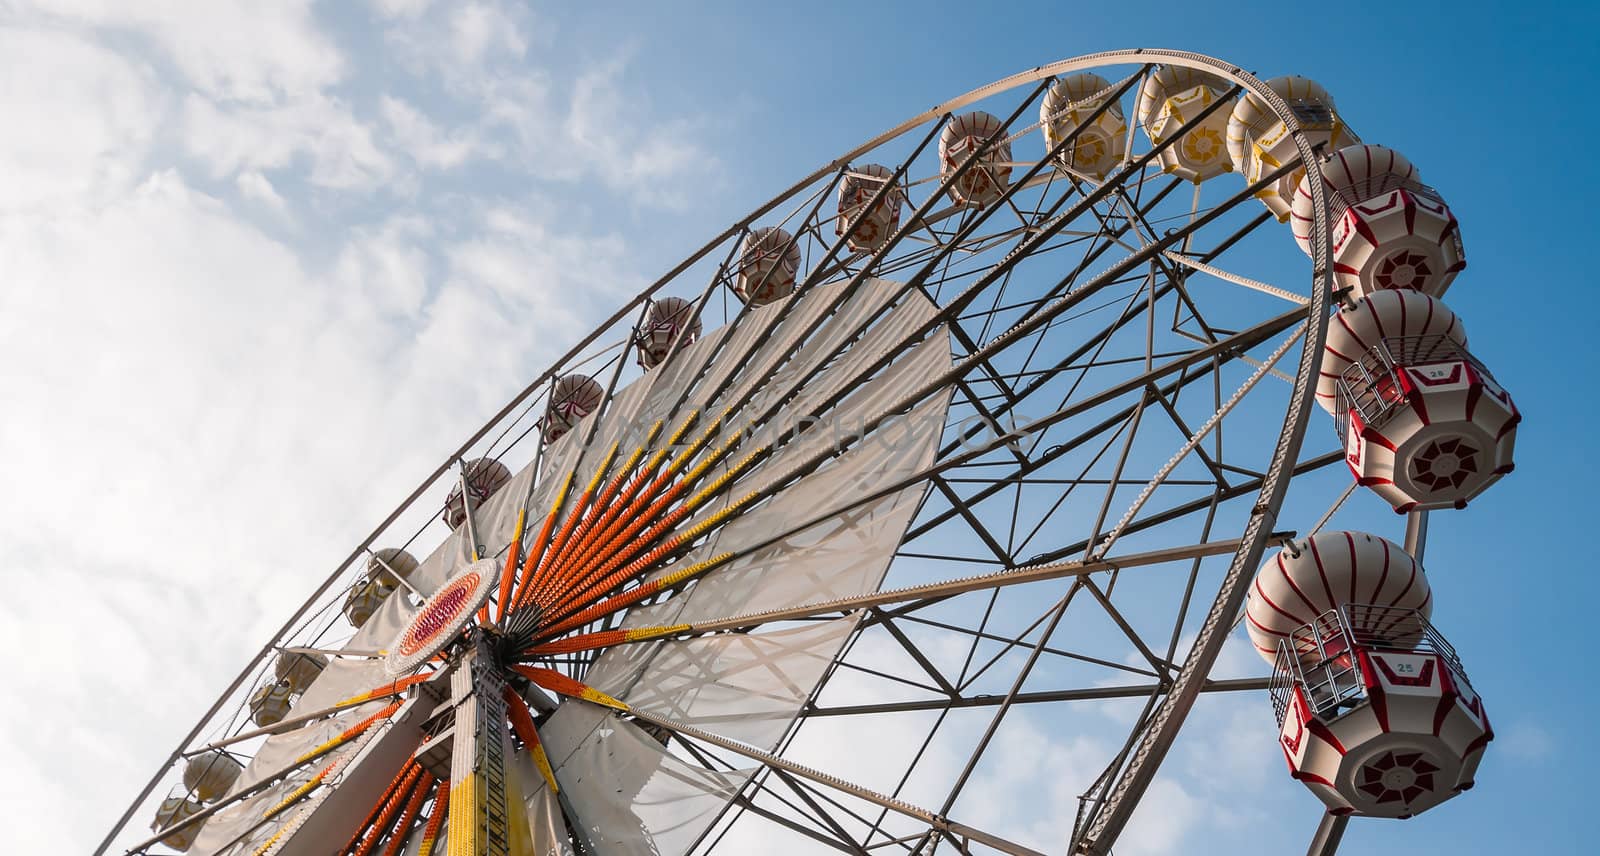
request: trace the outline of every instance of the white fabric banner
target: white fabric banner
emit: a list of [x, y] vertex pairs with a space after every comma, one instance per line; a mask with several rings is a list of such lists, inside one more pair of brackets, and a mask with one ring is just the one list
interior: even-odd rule
[[607, 693], [626, 696], [628, 703], [637, 708], [769, 751], [774, 748], [856, 624], [856, 618], [843, 618], [771, 632], [721, 635], [665, 642], [647, 665], [638, 658], [615, 657], [595, 666], [586, 677], [587, 683]]
[[583, 833], [599, 852], [611, 856], [683, 856], [748, 779], [755, 769], [718, 772], [698, 767], [668, 753], [662, 745], [633, 724], [622, 721], [604, 709], [584, 702], [564, 702], [541, 731], [563, 793], [584, 826]]

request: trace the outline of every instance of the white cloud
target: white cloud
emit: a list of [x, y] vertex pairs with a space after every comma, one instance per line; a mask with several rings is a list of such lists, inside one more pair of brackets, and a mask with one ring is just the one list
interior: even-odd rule
[[[0, 136], [0, 397], [8, 408], [0, 433], [14, 490], [0, 494], [0, 533], [11, 577], [28, 582], [27, 613], [0, 625], [0, 643], [15, 651], [48, 646], [49, 656], [22, 658], [7, 685], [36, 704], [0, 711], [0, 750], [19, 772], [0, 787], [0, 800], [37, 820], [12, 838], [17, 852], [86, 851], [220, 689], [363, 532], [465, 435], [594, 321], [644, 284], [633, 246], [597, 212], [673, 195], [694, 172], [658, 155], [646, 135], [613, 134], [596, 147], [576, 147], [570, 133], [617, 109], [645, 122], [618, 69], [584, 86], [528, 59], [539, 38], [528, 15], [504, 4], [452, 7], [440, 60], [463, 69], [444, 101], [405, 75], [356, 82], [369, 58], [346, 56], [305, 4], [64, 2], [7, 4], [0, 12], [0, 53], [30, 72], [0, 79], [7, 134]], [[384, 2], [397, 27], [438, 14], [424, 3]], [[686, 126], [669, 135], [678, 147], [699, 151]], [[583, 91], [597, 97], [578, 111], [565, 98]]]
[[445, 4], [407, 0], [377, 0], [374, 8], [385, 23], [384, 40], [397, 57], [420, 77], [439, 78], [462, 94], [480, 89], [485, 75], [497, 77], [517, 70], [538, 33], [532, 30], [533, 13], [525, 6], [482, 0]]
[[147, 39], [197, 87], [212, 97], [258, 102], [317, 92], [339, 79], [345, 63], [329, 39], [316, 27], [309, 0], [262, 3], [245, 0], [210, 0], [201, 4], [176, 0], [144, 0], [135, 4], [113, 0], [51, 0], [47, 3], [22, 1], [21, 11], [98, 30], [133, 33]]
[[406, 101], [389, 95], [380, 97], [380, 110], [388, 130], [397, 148], [420, 166], [439, 169], [449, 169], [460, 166], [475, 155], [490, 156], [495, 152], [480, 141], [480, 132], [474, 128], [444, 130]]
[[[624, 246], [613, 237], [591, 241], [554, 232], [531, 211], [496, 206], [493, 220], [519, 229], [490, 228], [488, 215], [469, 216], [462, 239], [442, 238], [412, 215], [353, 233], [329, 266], [321, 267], [242, 221], [225, 202], [197, 191], [166, 170], [106, 206], [50, 218], [0, 217], [0, 257], [6, 257], [8, 285], [0, 302], [0, 393], [10, 408], [29, 417], [0, 422], [0, 447], [36, 451], [13, 462], [9, 476], [28, 488], [0, 496], [0, 533], [13, 569], [34, 579], [36, 596], [97, 629], [54, 645], [56, 665], [34, 662], [12, 681], [13, 688], [64, 711], [47, 731], [57, 745], [83, 745], [78, 732], [105, 728], [103, 699], [156, 696], [120, 715], [110, 734], [144, 737], [106, 757], [74, 751], [58, 758], [53, 782], [93, 781], [58, 805], [93, 804], [106, 813], [128, 796], [128, 783], [153, 768], [177, 732], [326, 572], [356, 533], [375, 519], [484, 414], [492, 411], [583, 324], [590, 301], [567, 299], [585, 280], [575, 254], [582, 248], [597, 270], [618, 270]], [[0, 732], [26, 733], [13, 708]], [[106, 639], [117, 639], [116, 667], [106, 666]], [[28, 645], [8, 627], [6, 644]]]
[[642, 193], [650, 201], [670, 207], [682, 206], [684, 187], [663, 187], [667, 180], [685, 177], [706, 178], [715, 162], [710, 154], [693, 142], [697, 130], [691, 121], [646, 122], [650, 111], [621, 85], [626, 66], [622, 60], [612, 60], [580, 76], [572, 87], [571, 109], [563, 125], [565, 136], [581, 162], [587, 163], [606, 184], [616, 190]]
[[6, 130], [0, 137], [0, 211], [59, 201], [74, 204], [119, 192], [132, 182], [168, 107], [148, 68], [71, 34], [0, 25], [0, 52], [12, 69], [28, 69], [28, 73], [0, 74], [0, 115], [6, 116]]
[[[429, 290], [430, 272], [436, 266], [425, 247], [434, 231], [423, 218], [415, 215], [394, 217], [378, 226], [355, 230], [335, 262], [335, 276], [339, 282], [339, 291], [352, 301], [378, 313], [414, 318], [420, 315]], [[398, 341], [393, 344], [398, 348], [404, 343]]]
[[309, 180], [312, 184], [335, 189], [373, 190], [392, 178], [395, 168], [392, 157], [376, 143], [372, 129], [354, 117], [345, 103], [327, 96], [311, 96], [286, 103], [257, 106], [226, 106], [198, 96], [189, 96], [183, 103], [182, 141], [191, 156], [202, 162], [214, 177], [226, 177], [245, 170], [269, 171], [290, 168], [302, 155], [310, 160]]
[[399, 18], [414, 19], [421, 16], [434, 4], [434, 0], [373, 0], [372, 5], [379, 15], [388, 19], [395, 19]]
[[504, 79], [483, 79], [478, 93], [490, 126], [510, 134], [512, 144], [506, 155], [532, 165], [541, 179], [568, 183], [593, 180], [638, 206], [682, 208], [693, 191], [716, 179], [717, 158], [699, 142], [705, 135], [701, 121], [688, 119], [659, 120], [645, 95], [625, 82], [627, 64], [618, 58], [585, 72], [563, 90], [541, 75]]
[[[277, 409], [257, 384], [235, 384], [238, 368], [280, 365], [293, 372], [306, 357], [295, 348], [301, 335], [328, 323], [318, 317], [327, 309], [293, 252], [236, 222], [222, 203], [192, 191], [174, 172], [154, 175], [126, 199], [99, 210], [34, 226], [8, 222], [5, 252], [21, 299], [5, 344], [31, 371], [8, 378], [36, 408], [33, 421], [8, 424], [6, 432], [36, 431], [32, 436], [13, 436], [17, 449], [62, 444], [127, 460], [109, 476], [116, 499], [157, 518], [185, 517], [196, 497], [216, 494], [241, 446], [271, 446], [289, 412]], [[157, 549], [170, 534], [108, 511], [106, 546], [131, 540], [143, 552]], [[159, 459], [161, 469], [135, 477], [129, 469]], [[30, 477], [47, 478], [47, 465], [40, 461]], [[23, 318], [55, 320], [49, 324], [21, 324]], [[30, 518], [38, 510], [20, 507], [18, 514]], [[74, 283], [72, 288], [51, 288], [51, 282]], [[281, 522], [301, 526], [313, 521], [295, 519]]]
[[[11, 466], [15, 478], [31, 487], [0, 498], [0, 537], [9, 545], [14, 570], [39, 579], [40, 600], [62, 609], [57, 661], [21, 678], [19, 689], [50, 701], [60, 715], [25, 730], [58, 746], [78, 746], [80, 735], [99, 732], [104, 746], [56, 755], [48, 782], [75, 783], [78, 792], [55, 805], [94, 805], [95, 826], [105, 826], [133, 783], [142, 777], [239, 664], [315, 568], [336, 550], [337, 530], [353, 524], [348, 511], [320, 502], [295, 502], [309, 487], [303, 465], [336, 466], [325, 451], [302, 449], [308, 418], [353, 377], [334, 366], [319, 374], [310, 372], [297, 342], [307, 325], [319, 325], [320, 301], [307, 300], [305, 272], [292, 253], [233, 221], [228, 210], [167, 172], [153, 176], [126, 198], [97, 209], [44, 218], [6, 218], [0, 228], [0, 252], [8, 261], [6, 304], [0, 324], [0, 394], [28, 419], [8, 419], [0, 429], [0, 447], [30, 451]], [[80, 852], [92, 829], [72, 829]], [[6, 732], [25, 731], [8, 711]], [[275, 591], [265, 602], [253, 596], [263, 588]]]
[[468, 156], [493, 158], [546, 184], [594, 181], [637, 206], [681, 208], [695, 189], [716, 180], [717, 160], [701, 143], [706, 131], [702, 119], [660, 117], [642, 88], [628, 78], [632, 50], [609, 48], [606, 61], [588, 65], [571, 80], [563, 80], [524, 59], [550, 33], [525, 11], [492, 2], [456, 6], [378, 7], [387, 20], [383, 39], [412, 75], [431, 84], [441, 83], [458, 108], [466, 107], [478, 117], [471, 125], [440, 128], [430, 124], [414, 105], [397, 100], [383, 102], [383, 115], [397, 146], [424, 167], [451, 168]]
[[1515, 762], [1526, 765], [1539, 765], [1550, 759], [1560, 741], [1544, 726], [1530, 721], [1516, 721], [1506, 725], [1501, 725], [1490, 751], [1499, 750]]
[[1121, 856], [1162, 856], [1185, 851], [1184, 845], [1204, 813], [1211, 811], [1212, 806], [1195, 797], [1185, 788], [1170, 778], [1158, 776], [1151, 784], [1126, 830], [1117, 840], [1115, 852]]
[[984, 760], [984, 772], [968, 785], [961, 806], [964, 812], [971, 812], [969, 823], [1048, 852], [1059, 851], [1070, 837], [1080, 795], [1089, 787], [1115, 749], [1109, 741], [1084, 734], [1047, 732], [1036, 715], [1027, 711], [1012, 711]]
[[456, 60], [466, 63], [478, 63], [491, 54], [499, 54], [510, 57], [522, 57], [527, 45], [513, 16], [503, 6], [493, 3], [474, 2], [456, 5], [450, 19], [450, 44]]
[[286, 213], [286, 203], [266, 177], [259, 172], [251, 171], [239, 174], [234, 181], [243, 197], [258, 203], [275, 213], [281, 215]]
[[[40, 183], [54, 162], [58, 169], [111, 150], [105, 146], [145, 146], [167, 124], [164, 115], [172, 88], [181, 92], [177, 131], [189, 152], [207, 165], [214, 178], [235, 178], [239, 172], [281, 170], [303, 157], [311, 163], [311, 180], [320, 187], [375, 188], [393, 177], [392, 157], [375, 142], [372, 129], [341, 99], [328, 91], [342, 80], [346, 61], [332, 41], [317, 27], [308, 2], [260, 3], [239, 2], [189, 3], [173, 0], [132, 4], [97, 0], [68, 0], [49, 4], [22, 4], [28, 20], [79, 35], [32, 32], [3, 52], [35, 73], [8, 77], [6, 102], [27, 98], [23, 115], [43, 115], [48, 120], [5, 145], [29, 160], [18, 173]], [[147, 60], [138, 63], [82, 40], [87, 34], [125, 45], [129, 36], [153, 48]], [[177, 78], [160, 87], [147, 66], [175, 70]], [[94, 107], [76, 112], [61, 106], [87, 101]], [[89, 174], [96, 182], [118, 177]], [[260, 190], [259, 182], [245, 178], [246, 185]], [[128, 165], [129, 158], [117, 157], [110, 161]]]

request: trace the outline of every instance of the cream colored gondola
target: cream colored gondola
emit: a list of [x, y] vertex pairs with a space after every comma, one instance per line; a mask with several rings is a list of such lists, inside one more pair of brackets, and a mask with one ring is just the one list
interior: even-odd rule
[[650, 369], [666, 361], [675, 342], [681, 348], [693, 344], [701, 334], [701, 322], [694, 314], [694, 305], [689, 301], [676, 297], [666, 297], [652, 302], [635, 341], [638, 352], [638, 361], [643, 368]]
[[[1257, 95], [1246, 94], [1235, 106], [1228, 125], [1228, 151], [1234, 167], [1248, 182], [1253, 183], [1298, 158], [1299, 152], [1287, 127]], [[1266, 85], [1287, 102], [1308, 142], [1314, 147], [1322, 145], [1330, 151], [1361, 142], [1338, 115], [1331, 95], [1317, 82], [1300, 76], [1285, 76], [1268, 80]], [[1305, 172], [1304, 164], [1294, 168], [1256, 194], [1281, 222], [1289, 219], [1295, 191]]]
[[286, 716], [292, 705], [293, 691], [286, 681], [278, 681], [264, 684], [253, 693], [248, 702], [248, 706], [253, 720], [257, 726], [266, 727], [281, 721]]
[[898, 228], [904, 195], [899, 188], [891, 188], [876, 205], [867, 210], [868, 203], [892, 177], [892, 171], [879, 164], [866, 164], [848, 170], [840, 181], [837, 193], [837, 218], [835, 222], [835, 233], [842, 236], [853, 224], [859, 223], [848, 239], [847, 246], [855, 253], [871, 252], [884, 245]]
[[[488, 458], [478, 458], [466, 464], [464, 480], [471, 495], [472, 508], [476, 510], [511, 478], [510, 470], [499, 462]], [[462, 479], [457, 479], [452, 486], [445, 502], [443, 518], [452, 529], [459, 527], [465, 521], [467, 512], [465, 503], [462, 498]], [[563, 387], [558, 381], [557, 390], [552, 399], [557, 401]], [[547, 424], [545, 431], [546, 442], [554, 439]], [[547, 422], [553, 420], [555, 416], [546, 416]]]
[[1083, 125], [1071, 143], [1060, 154], [1057, 164], [1072, 171], [1101, 180], [1123, 160], [1126, 152], [1127, 128], [1121, 104], [1113, 103], [1087, 124], [1089, 117], [1109, 99], [1112, 85], [1103, 77], [1089, 71], [1065, 76], [1050, 87], [1040, 106], [1040, 121], [1047, 148], [1053, 150], [1076, 128]]
[[799, 248], [790, 233], [779, 227], [765, 227], [754, 231], [746, 237], [742, 248], [734, 292], [743, 301], [754, 306], [762, 306], [793, 293], [801, 260]]
[[962, 163], [993, 136], [994, 142], [961, 177], [947, 188], [950, 198], [958, 205], [981, 207], [996, 201], [1009, 186], [1012, 169], [1010, 163], [1012, 155], [1011, 143], [999, 134], [1002, 125], [998, 118], [986, 112], [976, 111], [954, 117], [941, 132], [939, 147], [941, 174], [947, 177], [955, 173]]
[[305, 651], [286, 651], [279, 654], [274, 665], [274, 673], [277, 679], [288, 684], [293, 693], [302, 693], [328, 665], [328, 657], [318, 653]]
[[[1159, 144], [1217, 101], [1226, 97], [1231, 87], [1221, 79], [1197, 70], [1175, 66], [1164, 66], [1146, 78], [1140, 92], [1136, 114], [1140, 126], [1153, 143]], [[1226, 140], [1232, 107], [1219, 106], [1158, 156], [1163, 172], [1197, 183], [1233, 170], [1234, 166], [1227, 149]]]
[[[201, 811], [204, 807], [200, 801], [179, 793], [165, 798], [158, 808], [151, 828], [153, 832], [158, 832], [190, 818]], [[162, 844], [179, 852], [187, 852], [193, 844], [203, 825], [202, 821], [159, 839]]]
[[186, 764], [182, 776], [183, 785], [196, 797], [204, 802], [213, 802], [224, 796], [231, 788], [243, 770], [243, 765], [234, 757], [221, 750], [213, 750], [192, 757]]

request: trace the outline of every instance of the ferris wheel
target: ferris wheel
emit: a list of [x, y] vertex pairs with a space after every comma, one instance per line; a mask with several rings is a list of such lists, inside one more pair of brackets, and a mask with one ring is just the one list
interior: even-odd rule
[[[1429, 510], [1462, 507], [1510, 469], [1518, 410], [1466, 342], [1463, 322], [1439, 298], [1466, 264], [1456, 218], [1398, 151], [1361, 142], [1324, 88], [1299, 76], [1266, 81], [1199, 54], [1143, 49], [1096, 54], [1037, 67], [952, 99], [845, 153], [719, 234], [582, 339], [458, 449], [349, 555], [222, 694], [108, 835], [99, 852], [231, 854], [684, 854], [760, 852], [1110, 854], [1200, 696], [1213, 692], [1260, 695], [1260, 752], [1278, 754], [1327, 810], [1312, 851], [1332, 853], [1348, 817], [1411, 817], [1469, 788], [1492, 730], [1458, 656], [1430, 621], [1432, 594], [1420, 562]], [[1011, 729], [1114, 699], [1130, 700], [1096, 769], [1049, 838], [977, 815], [973, 798]], [[1325, 528], [1346, 503], [1386, 504], [1406, 517], [1403, 537]], [[1228, 637], [1247, 638], [1267, 662], [1258, 678], [1211, 674]], [[150, 834], [126, 827], [139, 812], [154, 819]]]

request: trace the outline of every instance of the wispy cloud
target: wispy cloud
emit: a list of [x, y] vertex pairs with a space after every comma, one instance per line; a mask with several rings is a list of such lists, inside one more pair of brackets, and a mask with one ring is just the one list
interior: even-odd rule
[[618, 57], [580, 75], [573, 85], [570, 110], [563, 124], [565, 138], [582, 163], [586, 163], [609, 186], [618, 191], [644, 191], [647, 201], [671, 207], [683, 206], [685, 188], [663, 187], [664, 181], [687, 174], [708, 177], [714, 170], [715, 158], [696, 141], [702, 129], [692, 120], [679, 119], [646, 127], [637, 118], [648, 111], [633, 103], [622, 82], [627, 66], [625, 60]]
[[499, 3], [378, 5], [387, 18], [382, 39], [416, 80], [439, 84], [455, 110], [477, 117], [451, 134], [431, 126], [413, 105], [398, 100], [383, 103], [384, 115], [400, 148], [425, 168], [446, 168], [457, 165], [471, 152], [473, 156], [521, 166], [532, 180], [549, 186], [594, 182], [638, 207], [681, 208], [694, 190], [716, 180], [717, 159], [706, 144], [708, 127], [702, 118], [660, 116], [649, 100], [646, 88], [630, 78], [632, 49], [607, 45], [603, 59], [574, 75], [561, 75], [528, 60], [535, 46], [549, 44], [551, 28], [525, 8]]
[[496, 149], [485, 145], [480, 138], [480, 133], [476, 128], [456, 129], [447, 132], [408, 102], [390, 95], [383, 95], [380, 100], [380, 110], [387, 130], [397, 149], [422, 167], [436, 169], [449, 169], [460, 166], [475, 156], [483, 157], [497, 155]]
[[43, 205], [66, 206], [90, 203], [126, 189], [135, 180], [169, 105], [149, 66], [73, 34], [48, 29], [0, 24], [0, 56], [5, 56], [9, 67], [29, 72], [0, 75], [0, 109], [7, 117], [7, 132], [0, 135], [0, 162], [5, 165], [5, 180], [0, 182], [0, 211]]
[[246, 199], [254, 201], [276, 214], [281, 215], [287, 213], [287, 205], [268, 179], [258, 171], [242, 172], [236, 177], [235, 182], [241, 195]]
[[343, 101], [319, 94], [282, 102], [243, 106], [216, 102], [193, 94], [183, 101], [182, 142], [188, 154], [218, 179], [245, 170], [281, 170], [295, 166], [298, 159], [308, 159], [310, 166], [305, 177], [312, 185], [341, 190], [374, 190], [383, 186], [395, 173], [393, 156], [381, 148], [370, 125], [356, 117]]
[[313, 19], [311, 0], [259, 3], [242, 0], [219, 0], [199, 4], [175, 0], [129, 3], [112, 0], [52, 0], [46, 3], [20, 0], [16, 17], [67, 25], [103, 37], [132, 36], [148, 45], [154, 61], [171, 64], [188, 84], [209, 97], [257, 103], [313, 93], [333, 84], [343, 73], [346, 59]]
[[1528, 721], [1515, 721], [1500, 726], [1495, 748], [1503, 752], [1516, 762], [1526, 765], [1538, 765], [1550, 759], [1560, 741], [1545, 725]]

